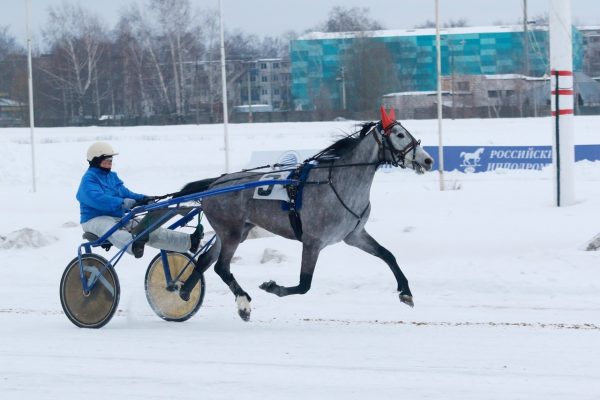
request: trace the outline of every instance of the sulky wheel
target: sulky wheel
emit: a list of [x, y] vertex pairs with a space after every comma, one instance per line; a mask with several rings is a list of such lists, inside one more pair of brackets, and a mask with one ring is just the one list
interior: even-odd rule
[[171, 281], [168, 283], [161, 252], [151, 261], [146, 272], [145, 283], [146, 296], [151, 307], [156, 314], [163, 319], [169, 321], [182, 322], [192, 317], [198, 310], [202, 304], [205, 290], [205, 283], [203, 275], [201, 277], [197, 285], [192, 290], [188, 301], [182, 300], [179, 295], [179, 289], [192, 272], [196, 264], [193, 258], [186, 254], [171, 252], [165, 252]]
[[110, 321], [116, 310], [119, 302], [120, 290], [119, 282], [116, 273], [112, 267], [107, 267], [109, 261], [98, 255], [90, 253], [81, 256], [84, 274], [88, 284], [93, 286], [89, 292], [85, 293], [80, 276], [79, 262], [77, 257], [70, 262], [63, 273], [60, 285], [60, 298], [63, 309], [68, 318], [77, 326], [83, 328], [100, 328]]

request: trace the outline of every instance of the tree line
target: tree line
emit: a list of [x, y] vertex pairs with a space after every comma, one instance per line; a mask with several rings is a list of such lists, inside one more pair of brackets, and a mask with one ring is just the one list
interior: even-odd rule
[[[208, 116], [202, 121], [221, 121], [222, 115], [219, 15], [216, 9], [193, 9], [189, 0], [145, 0], [142, 4], [134, 3], [121, 10], [116, 23], [111, 28], [94, 13], [77, 2], [66, 2], [49, 7], [45, 24], [42, 28], [43, 51], [36, 51], [33, 61], [35, 116], [37, 125], [71, 125], [97, 122], [99, 118], [126, 119], [131, 123], [173, 123], [198, 121], [199, 116]], [[401, 71], [394, 70], [392, 57], [384, 46], [357, 40], [355, 46], [344, 56], [342, 73], [348, 82], [348, 110], [359, 111], [370, 110], [384, 92], [392, 90], [410, 90], [410, 64]], [[293, 31], [277, 37], [262, 37], [239, 31], [225, 31], [225, 48], [227, 63], [227, 78], [230, 82], [243, 76], [251, 60], [266, 58], [289, 58], [289, 43], [299, 35]], [[27, 69], [26, 52], [8, 32], [8, 27], [0, 27], [0, 97], [7, 97], [27, 105]], [[369, 16], [369, 8], [333, 7], [323, 22], [305, 31], [341, 32], [345, 31], [364, 32], [386, 28]], [[326, 110], [337, 106], [327, 102], [327, 88], [322, 87], [321, 92], [312, 94], [317, 107]], [[451, 21], [452, 25], [467, 25], [465, 20]], [[22, 109], [22, 120], [27, 121], [27, 109]], [[287, 107], [293, 108], [291, 99]]]
[[[188, 0], [147, 0], [140, 6], [137, 2], [122, 10], [115, 26], [111, 28], [95, 14], [77, 2], [65, 3], [49, 7], [46, 22], [42, 29], [44, 51], [35, 53], [33, 64], [36, 119], [58, 124], [70, 124], [90, 117], [97, 119], [103, 115], [143, 118], [158, 115], [175, 123], [198, 109], [200, 103], [212, 105], [221, 103], [220, 68], [220, 37], [218, 11], [213, 9], [193, 10]], [[289, 39], [295, 35], [259, 38], [255, 35], [235, 31], [226, 33], [225, 45], [228, 62], [228, 80], [245, 61], [261, 58], [274, 58], [287, 56]], [[26, 52], [8, 32], [8, 27], [0, 27], [0, 95], [27, 104], [27, 75]]]

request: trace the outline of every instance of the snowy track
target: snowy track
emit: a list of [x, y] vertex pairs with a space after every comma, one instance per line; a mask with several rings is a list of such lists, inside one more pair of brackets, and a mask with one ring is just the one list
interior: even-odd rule
[[[124, 258], [117, 268], [122, 291], [118, 314], [102, 329], [87, 330], [74, 327], [62, 313], [57, 289], [63, 269], [74, 256], [81, 237], [74, 194], [84, 167], [82, 156], [89, 144], [102, 137], [120, 151], [114, 167], [131, 188], [149, 194], [170, 193], [189, 181], [220, 174], [222, 137], [218, 126], [182, 127], [39, 129], [38, 193], [30, 193], [28, 130], [0, 130], [0, 302], [0, 399], [233, 399], [503, 399], [558, 399], [597, 400], [600, 396], [600, 253], [583, 251], [588, 240], [600, 232], [600, 163], [579, 163], [576, 169], [576, 205], [559, 209], [552, 205], [551, 171], [534, 172], [504, 171], [477, 175], [447, 174], [450, 183], [458, 183], [461, 189], [439, 193], [436, 173], [418, 176], [405, 171], [377, 174], [372, 191], [373, 215], [366, 228], [396, 255], [416, 297], [414, 310], [399, 303], [392, 274], [381, 261], [342, 244], [325, 249], [318, 262], [311, 291], [303, 296], [276, 297], [258, 289], [258, 284], [271, 279], [286, 285], [297, 283], [300, 259], [300, 243], [264, 236], [241, 244], [231, 270], [253, 298], [251, 322], [245, 324], [237, 315], [233, 296], [212, 270], [206, 273], [206, 300], [197, 315], [185, 323], [168, 323], [153, 315], [142, 288], [145, 270], [155, 251], [148, 251], [142, 260]], [[232, 157], [241, 169], [250, 157], [249, 150], [322, 148], [350, 124], [342, 123], [233, 125], [231, 129]], [[549, 145], [548, 120], [446, 121], [447, 144]], [[407, 121], [403, 124], [428, 145], [435, 145], [435, 121]], [[577, 143], [593, 143], [600, 129], [600, 118], [575, 118], [581, 128]]]

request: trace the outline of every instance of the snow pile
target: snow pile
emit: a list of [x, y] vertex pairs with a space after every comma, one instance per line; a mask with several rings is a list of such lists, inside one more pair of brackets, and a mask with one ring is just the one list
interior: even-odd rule
[[269, 237], [273, 237], [274, 235], [268, 231], [260, 227], [256, 226], [250, 230], [248, 234], [247, 239], [255, 239]]
[[600, 234], [598, 234], [588, 243], [585, 250], [588, 251], [597, 251], [599, 248], [600, 250]]
[[5, 237], [0, 236], [0, 249], [9, 249], [14, 248], [18, 249], [25, 248], [40, 248], [56, 242], [58, 239], [50, 235], [45, 235], [38, 231], [30, 228], [25, 228], [11, 232]]
[[261, 264], [270, 263], [270, 262], [275, 263], [280, 263], [286, 261], [287, 261], [287, 257], [283, 254], [276, 250], [271, 248], [266, 248], [263, 252], [260, 262]]

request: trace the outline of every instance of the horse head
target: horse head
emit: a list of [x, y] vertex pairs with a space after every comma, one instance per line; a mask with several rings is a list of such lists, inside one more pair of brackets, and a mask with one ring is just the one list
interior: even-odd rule
[[377, 126], [378, 133], [381, 137], [381, 148], [380, 161], [383, 163], [390, 163], [395, 166], [406, 167], [413, 169], [416, 173], [421, 174], [432, 169], [433, 165], [433, 158], [424, 150], [420, 144], [420, 140], [415, 139], [411, 133], [395, 119], [394, 110], [393, 108], [388, 115], [383, 107], [381, 107], [381, 120]]

